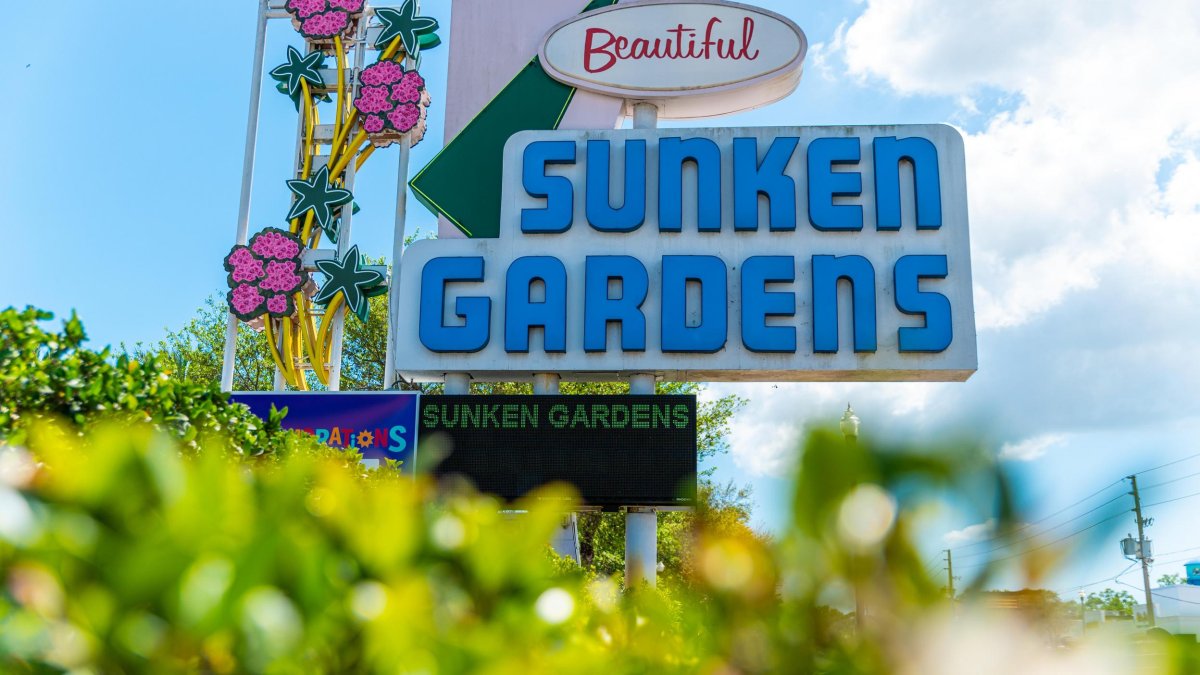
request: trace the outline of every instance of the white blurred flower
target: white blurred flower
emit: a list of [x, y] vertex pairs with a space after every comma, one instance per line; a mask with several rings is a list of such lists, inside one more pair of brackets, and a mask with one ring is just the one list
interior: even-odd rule
[[560, 588], [551, 588], [541, 594], [535, 604], [535, 611], [542, 620], [550, 624], [561, 624], [570, 618], [574, 612], [574, 600], [570, 593]]
[[867, 549], [878, 545], [891, 529], [896, 513], [896, 504], [891, 495], [877, 485], [865, 483], [856, 487], [846, 496], [841, 505], [838, 517], [838, 531], [842, 540], [852, 547], [860, 549]]

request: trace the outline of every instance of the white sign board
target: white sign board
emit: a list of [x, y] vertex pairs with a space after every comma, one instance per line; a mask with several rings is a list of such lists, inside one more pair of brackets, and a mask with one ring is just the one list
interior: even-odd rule
[[400, 370], [409, 378], [433, 382], [449, 372], [465, 372], [480, 380], [527, 379], [536, 373], [558, 373], [571, 380], [610, 380], [644, 372], [679, 381], [962, 381], [975, 372], [977, 361], [962, 137], [951, 127], [938, 125], [523, 132], [512, 137], [505, 148], [504, 201], [499, 239], [418, 241], [405, 252], [400, 281], [402, 327], [396, 345]]
[[663, 118], [689, 118], [719, 115], [750, 109], [776, 101], [796, 90], [808, 44], [803, 32], [792, 20], [760, 8], [715, 0], [643, 0], [585, 13], [557, 25], [548, 32], [539, 54], [543, 68], [552, 77], [580, 89], [627, 99], [655, 102]]

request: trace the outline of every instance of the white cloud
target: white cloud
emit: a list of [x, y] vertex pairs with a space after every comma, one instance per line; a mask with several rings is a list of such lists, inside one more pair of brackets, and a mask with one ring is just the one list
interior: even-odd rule
[[988, 538], [994, 533], [996, 524], [995, 519], [988, 519], [987, 521], [970, 525], [961, 529], [950, 531], [943, 535], [943, 539], [946, 545], [951, 548], [968, 545]]
[[737, 464], [753, 473], [778, 473], [789, 466], [801, 428], [817, 421], [834, 424], [849, 400], [863, 419], [863, 434], [910, 438], [921, 431], [935, 438], [947, 424], [971, 425], [971, 433], [1026, 440], [1006, 446], [1006, 458], [1033, 458], [1076, 429], [1119, 428], [1194, 415], [1173, 401], [1190, 399], [1200, 366], [1191, 355], [1200, 350], [1200, 71], [1194, 64], [1195, 45], [1200, 43], [1200, 3], [1189, 0], [1097, 4], [1086, 0], [958, 2], [946, 0], [870, 0], [858, 18], [841, 26], [817, 51], [819, 70], [862, 81], [880, 97], [933, 97], [956, 104], [965, 132], [977, 321], [980, 331], [980, 371], [966, 384], [866, 384], [722, 385], [753, 401], [735, 420], [732, 453]]
[[1012, 443], [1005, 443], [1001, 448], [999, 454], [1000, 459], [1014, 461], [1032, 461], [1041, 457], [1050, 449], [1060, 444], [1067, 439], [1064, 434], [1043, 434]]
[[[1048, 3], [1037, 0], [958, 3], [941, 0], [873, 0], [839, 40], [848, 74], [885, 83], [900, 93], [952, 96], [967, 113], [977, 105], [973, 96], [987, 87], [1015, 94], [1016, 107], [993, 114], [981, 131], [967, 135], [968, 174], [981, 328], [1009, 328], [1023, 325], [1057, 306], [1075, 292], [1095, 288], [1127, 249], [1140, 247], [1146, 235], [1132, 227], [1158, 197], [1156, 173], [1163, 162], [1184, 152], [1200, 130], [1195, 112], [1200, 103], [1200, 70], [1192, 67], [1195, 44], [1200, 43], [1200, 4], [1183, 0], [1105, 5], [1102, 10], [1087, 0]], [[1187, 190], [1169, 196], [1173, 207], [1189, 200]]]

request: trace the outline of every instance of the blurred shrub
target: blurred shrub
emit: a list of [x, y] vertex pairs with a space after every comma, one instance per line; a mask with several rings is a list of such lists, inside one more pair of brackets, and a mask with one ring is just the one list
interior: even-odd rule
[[[885, 673], [916, 674], [1200, 672], [1200, 649], [1147, 635], [1137, 641], [1106, 639], [1059, 649], [1033, 619], [948, 600], [939, 580], [930, 576], [914, 542], [923, 522], [947, 503], [1011, 533], [1015, 521], [1009, 480], [988, 455], [969, 443], [923, 449], [847, 443], [836, 431], [816, 430], [805, 439], [795, 477], [791, 525], [771, 539], [746, 527], [742, 493], [713, 486], [694, 515], [666, 518], [672, 571], [656, 589], [622, 589], [614, 546], [602, 547], [589, 571], [547, 551], [564, 494], [533, 495], [515, 516], [493, 500], [466, 492], [437, 495], [428, 484], [385, 469], [365, 471], [354, 454], [327, 449], [300, 435], [278, 431], [278, 418], [265, 427], [211, 388], [175, 380], [164, 363], [140, 363], [80, 349], [84, 333], [74, 317], [57, 334], [42, 330], [45, 312], [0, 312], [0, 541], [0, 672], [126, 673], [257, 672], [286, 673]], [[619, 518], [594, 522], [603, 537], [617, 542]], [[967, 598], [986, 586], [990, 567], [964, 583]], [[1031, 558], [1030, 578], [1044, 572], [1044, 557]]]
[[[969, 501], [982, 493], [979, 480], [990, 480], [994, 495], [1005, 488], [995, 471], [955, 456], [849, 447], [834, 433], [811, 434], [797, 478], [793, 526], [773, 541], [696, 516], [683, 578], [650, 589], [621, 589], [619, 577], [588, 574], [549, 553], [546, 545], [562, 514], [533, 497], [513, 516], [491, 499], [469, 494], [433, 496], [428, 485], [386, 470], [367, 471], [343, 454], [294, 453], [282, 461], [250, 464], [222, 451], [186, 453], [168, 435], [148, 424], [99, 425], [84, 435], [45, 423], [29, 428], [26, 446], [0, 449], [0, 663], [4, 672], [318, 672], [539, 673], [543, 672], [874, 673], [1110, 672], [1141, 664], [1144, 672], [1185, 672], [1195, 654], [1162, 642], [1147, 654], [1108, 647], [1050, 651], [1032, 626], [952, 608], [917, 556], [910, 534], [928, 495], [948, 490]], [[856, 594], [867, 608], [862, 626], [829, 605], [852, 603]]]

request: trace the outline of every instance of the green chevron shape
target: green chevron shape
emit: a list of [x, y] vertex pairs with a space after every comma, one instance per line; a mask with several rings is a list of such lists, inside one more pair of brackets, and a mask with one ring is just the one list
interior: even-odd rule
[[[435, 214], [444, 216], [470, 238], [497, 238], [499, 232], [504, 144], [513, 134], [527, 130], [553, 130], [558, 128], [576, 90], [551, 78], [541, 67], [536, 55], [480, 112], [409, 183], [418, 200]], [[587, 12], [614, 4], [618, 0], [592, 0], [583, 11]]]

